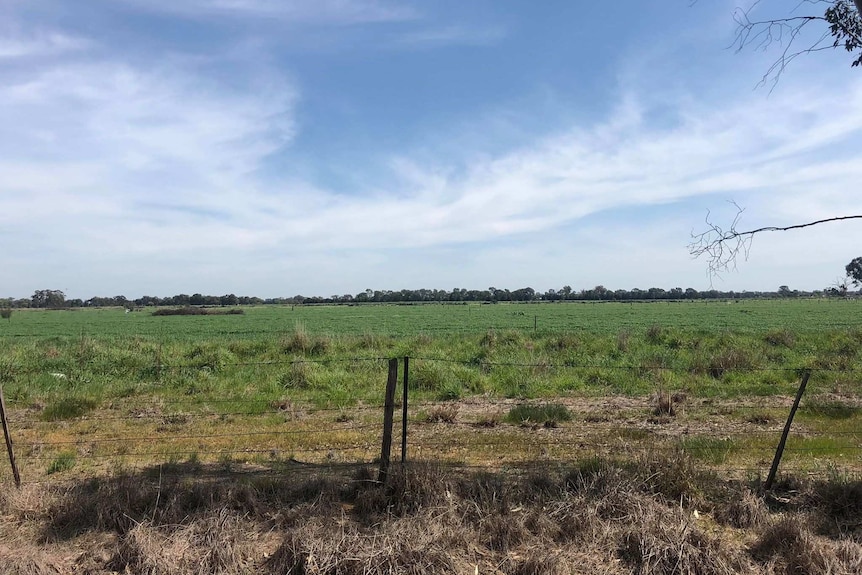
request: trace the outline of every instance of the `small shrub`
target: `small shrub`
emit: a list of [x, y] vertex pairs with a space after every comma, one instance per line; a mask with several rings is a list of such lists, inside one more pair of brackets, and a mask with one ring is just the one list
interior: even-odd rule
[[10, 320], [12, 315], [12, 309], [8, 308], [3, 308], [1, 309], [0, 310], [0, 318]]
[[74, 467], [76, 463], [76, 454], [73, 452], [63, 452], [58, 455], [50, 464], [46, 472], [47, 474], [51, 474], [68, 470]]
[[554, 426], [562, 422], [566, 422], [571, 420], [572, 416], [569, 410], [564, 405], [555, 403], [538, 405], [520, 405], [511, 409], [507, 415], [506, 420], [512, 423], [522, 423], [549, 424]]

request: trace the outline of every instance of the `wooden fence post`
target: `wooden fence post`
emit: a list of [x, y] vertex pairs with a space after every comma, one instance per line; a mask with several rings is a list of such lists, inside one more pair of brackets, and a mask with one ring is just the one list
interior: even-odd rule
[[402, 408], [402, 431], [401, 454], [401, 460], [402, 466], [406, 464], [407, 446], [408, 416], [408, 390], [409, 368], [409, 357], [405, 356], [404, 358], [403, 373], [403, 381], [402, 385], [403, 389]]
[[385, 483], [387, 478], [390, 464], [391, 452], [395, 389], [397, 384], [398, 359], [389, 359], [389, 366], [384, 409], [384, 425], [378, 482]]
[[764, 486], [765, 490], [770, 490], [773, 484], [789, 433], [791, 425], [806, 387], [811, 374], [810, 370], [806, 370], [803, 376], [794, 402], [790, 411], [777, 448], [772, 465]]
[[14, 454], [14, 452], [7, 420], [2, 385], [0, 385], [0, 420], [2, 420], [2, 424], [7, 450], [11, 466], [16, 487], [20, 487], [20, 477]]

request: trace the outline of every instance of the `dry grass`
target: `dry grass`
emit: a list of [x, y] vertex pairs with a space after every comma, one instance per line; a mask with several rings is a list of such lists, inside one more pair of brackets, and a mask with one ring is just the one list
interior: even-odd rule
[[454, 404], [446, 404], [434, 407], [429, 410], [425, 418], [426, 423], [455, 423], [459, 412], [459, 405], [452, 403]]
[[[542, 468], [538, 462], [523, 473], [473, 472], [431, 463], [392, 467], [387, 485], [377, 484], [372, 468], [351, 466], [315, 471], [313, 467], [300, 467], [277, 476], [264, 472], [231, 474], [203, 465], [158, 469], [63, 484], [30, 485], [0, 493], [0, 572], [17, 574], [67, 573], [190, 574], [415, 574], [455, 573], [552, 574], [575, 573], [711, 574], [862, 573], [862, 548], [858, 531], [851, 531], [850, 520], [858, 515], [858, 484], [839, 477], [819, 482], [784, 478], [781, 510], [770, 510], [759, 493], [743, 482], [722, 480], [679, 452], [620, 461], [592, 457], [567, 469]], [[843, 520], [843, 530], [823, 530], [827, 520]]]

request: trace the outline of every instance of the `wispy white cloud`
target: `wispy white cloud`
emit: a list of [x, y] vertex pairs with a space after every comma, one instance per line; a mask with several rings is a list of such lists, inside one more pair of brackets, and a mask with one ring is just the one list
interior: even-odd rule
[[91, 45], [89, 41], [83, 38], [70, 35], [55, 31], [46, 31], [28, 34], [14, 34], [8, 31], [4, 33], [0, 32], [0, 61], [7, 59], [28, 58], [26, 57], [53, 55], [81, 50]]
[[352, 24], [413, 20], [417, 14], [414, 10], [402, 4], [380, 0], [185, 0], [181, 2], [173, 2], [169, 0], [121, 0], [127, 4], [141, 10], [170, 13], [195, 18], [201, 18], [217, 16], [226, 17], [240, 16], [277, 18], [300, 23]]
[[440, 27], [431, 27], [404, 32], [394, 37], [394, 45], [401, 47], [424, 48], [433, 48], [447, 46], [488, 46], [498, 43], [506, 37], [506, 29], [501, 26], [482, 26], [448, 25]]
[[[655, 232], [623, 217], [604, 236], [585, 221], [588, 216], [642, 207], [700, 200], [704, 209], [729, 198], [751, 207], [752, 224], [771, 217], [787, 223], [839, 209], [861, 211], [862, 200], [851, 192], [862, 178], [862, 165], [840, 152], [843, 141], [862, 132], [862, 85], [851, 83], [840, 94], [827, 90], [786, 91], [767, 100], [757, 96], [720, 108], [689, 104], [675, 125], [650, 125], [649, 105], [630, 93], [613, 115], [592, 126], [569, 126], [509, 152], [463, 166], [422, 164], [408, 155], [394, 158], [391, 185], [364, 196], [318, 188], [300, 180], [274, 182], [255, 175], [263, 159], [291, 139], [294, 91], [277, 82], [256, 91], [238, 93], [181, 69], [146, 71], [112, 63], [47, 70], [24, 83], [0, 88], [0, 121], [5, 160], [0, 166], [0, 219], [34, 250], [52, 250], [71, 258], [116, 261], [135, 256], [152, 266], [159, 261], [187, 262], [169, 274], [192, 278], [224, 257], [245, 261], [251, 277], [263, 278], [268, 270], [302, 267], [309, 278], [316, 273], [311, 255], [347, 270], [356, 256], [399, 248], [431, 253], [467, 244], [475, 258], [488, 264], [503, 257], [496, 245], [517, 240], [518, 250], [505, 252], [515, 258], [522, 251], [538, 284], [555, 256], [545, 242], [549, 238], [567, 247], [577, 261], [617, 257], [641, 266], [643, 282], [651, 277], [644, 262], [675, 250], [681, 277], [693, 269], [682, 247], [699, 216], [663, 227], [664, 250], [638, 243]], [[589, 281], [617, 285], [613, 275]], [[476, 269], [495, 274], [490, 266], [475, 262]]]
[[[35, 287], [70, 288], [77, 295], [93, 295], [95, 284], [117, 293], [225, 290], [266, 295], [379, 287], [528, 285], [543, 289], [565, 283], [587, 288], [600, 282], [613, 287], [689, 285], [705, 266], [689, 260], [683, 245], [707, 208], [732, 198], [749, 207], [745, 223], [794, 223], [815, 217], [862, 212], [862, 198], [855, 192], [862, 178], [857, 149], [862, 133], [862, 83], [849, 79], [823, 86], [787, 78], [773, 96], [747, 92], [734, 101], [694, 93], [682, 82], [668, 86], [659, 74], [648, 86], [626, 82], [611, 113], [587, 120], [562, 119], [553, 133], [523, 132], [519, 145], [488, 153], [452, 136], [445, 146], [429, 152], [421, 133], [411, 136], [423, 153], [364, 150], [356, 164], [341, 166], [357, 183], [354, 189], [330, 189], [302, 178], [284, 153], [278, 175], [261, 175], [272, 154], [288, 150], [305, 118], [297, 120], [299, 87], [251, 50], [236, 57], [250, 70], [240, 82], [191, 59], [165, 58], [155, 65], [104, 52], [69, 59], [91, 43], [73, 36], [49, 32], [0, 37], [0, 262], [15, 278], [12, 293], [24, 295]], [[179, 2], [125, 0], [145, 10], [184, 11], [191, 17], [242, 14], [338, 24], [395, 20], [414, 17], [394, 4], [356, 1], [297, 2], [206, 0]], [[745, 286], [755, 288], [788, 270], [788, 254], [805, 259], [809, 269], [839, 269], [847, 248], [862, 245], [862, 234], [845, 227], [840, 233], [758, 239]], [[493, 43], [504, 39], [504, 29], [443, 26], [404, 34], [399, 41], [416, 46]], [[3, 63], [34, 55], [49, 57], [4, 75]], [[369, 164], [390, 166], [386, 180], [370, 173]], [[389, 256], [409, 255], [394, 274]], [[484, 116], [471, 131], [482, 132], [494, 120]]]

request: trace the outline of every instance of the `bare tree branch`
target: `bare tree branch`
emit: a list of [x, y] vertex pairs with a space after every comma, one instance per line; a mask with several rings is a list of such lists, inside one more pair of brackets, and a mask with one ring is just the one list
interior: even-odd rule
[[737, 212], [728, 229], [724, 229], [712, 221], [708, 212], [705, 221], [709, 229], [700, 233], [691, 232], [691, 241], [688, 245], [690, 255], [696, 258], [703, 256], [707, 257], [708, 270], [710, 277], [719, 276], [721, 272], [736, 269], [737, 262], [740, 254], [747, 260], [751, 244], [755, 235], [762, 232], [785, 231], [800, 229], [821, 224], [853, 219], [862, 219], [862, 215], [852, 215], [831, 217], [806, 223], [787, 226], [768, 226], [745, 231], [740, 231], [736, 229], [744, 210], [735, 202], [729, 202], [737, 208]]
[[[750, 48], [764, 51], [775, 43], [782, 47], [781, 53], [763, 75], [758, 85], [764, 85], [771, 81], [773, 90], [786, 67], [795, 59], [801, 55], [841, 46], [856, 56], [851, 66], [862, 65], [862, 55], [858, 54], [862, 47], [862, 0], [855, 0], [851, 3], [846, 0], [801, 0], [794, 11], [804, 4], [825, 5], [827, 9], [821, 14], [795, 15], [782, 18], [759, 20], [752, 20], [751, 16], [754, 9], [761, 3], [757, 0], [747, 9], [737, 8], [732, 16], [737, 24], [736, 37], [731, 45], [737, 52]], [[825, 29], [821, 35], [806, 45], [799, 46], [800, 36], [807, 26], [813, 22], [823, 22]]]

